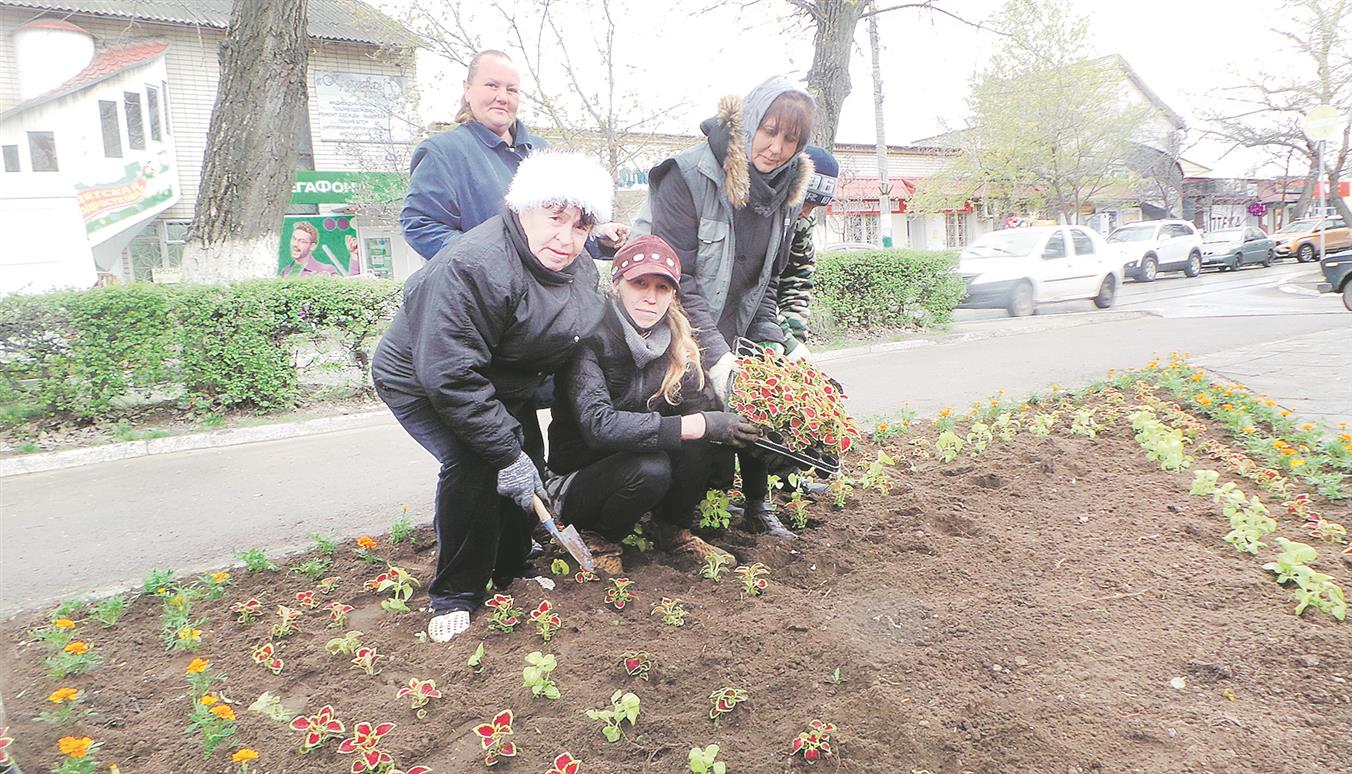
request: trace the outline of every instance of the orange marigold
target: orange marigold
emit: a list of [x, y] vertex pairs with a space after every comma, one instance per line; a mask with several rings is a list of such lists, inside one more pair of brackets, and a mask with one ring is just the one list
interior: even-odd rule
[[234, 721], [236, 718], [234, 711], [229, 705], [223, 704], [219, 704], [212, 707], [210, 711], [215, 716], [228, 721]]
[[185, 674], [198, 674], [210, 668], [210, 662], [201, 658], [195, 658], [187, 667], [185, 670]]
[[73, 620], [66, 618], [58, 618], [52, 621], [52, 626], [57, 629], [67, 630], [75, 628], [76, 624]]
[[230, 575], [228, 572], [222, 571], [218, 571], [210, 574], [211, 579], [213, 583], [220, 584], [229, 579]]
[[76, 700], [80, 697], [78, 690], [68, 687], [62, 687], [50, 694], [48, 698], [49, 702], [58, 704]]
[[231, 760], [234, 763], [244, 763], [250, 761], [257, 760], [259, 756], [258, 752], [250, 748], [241, 748], [232, 755]]
[[217, 703], [218, 699], [215, 695], [209, 694], [201, 696], [200, 703], [205, 706], [210, 706]]
[[357, 539], [356, 543], [359, 548], [370, 550], [375, 548], [379, 545], [373, 538], [368, 535], [362, 535]]
[[68, 736], [61, 738], [58, 742], [59, 748], [62, 753], [72, 758], [84, 758], [88, 753], [89, 749], [93, 742], [92, 738], [86, 737], [77, 738]]
[[69, 643], [64, 647], [64, 651], [76, 655], [81, 655], [87, 652], [90, 648], [85, 642], [76, 640]]
[[1250, 426], [1243, 428], [1241, 432], [1247, 435], [1252, 434], [1257, 431], [1255, 427]]

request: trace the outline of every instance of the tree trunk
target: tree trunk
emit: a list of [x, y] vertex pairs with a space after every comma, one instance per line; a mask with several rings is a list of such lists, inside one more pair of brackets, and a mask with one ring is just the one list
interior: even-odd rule
[[191, 282], [220, 282], [275, 275], [282, 217], [288, 205], [298, 155], [297, 130], [308, 117], [306, 78], [308, 48], [306, 1], [235, 0], [229, 28], [219, 53], [220, 75], [190, 239], [183, 258], [184, 279]]
[[1300, 193], [1291, 213], [1291, 221], [1298, 220], [1304, 217], [1312, 203], [1316, 186], [1318, 182], [1318, 172], [1316, 168], [1316, 162], [1312, 158], [1309, 172], [1306, 177]]
[[851, 91], [849, 68], [856, 25], [860, 15], [871, 5], [863, 0], [818, 0], [814, 16], [814, 49], [813, 60], [807, 76], [807, 89], [816, 101], [811, 143], [828, 150], [833, 148], [843, 102]]

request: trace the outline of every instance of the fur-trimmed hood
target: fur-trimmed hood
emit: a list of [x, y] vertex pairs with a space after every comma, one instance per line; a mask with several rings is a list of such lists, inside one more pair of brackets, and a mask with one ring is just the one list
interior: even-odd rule
[[[725, 187], [729, 201], [735, 209], [742, 209], [748, 204], [750, 190], [750, 162], [744, 140], [742, 120], [742, 98], [736, 95], [727, 95], [719, 99], [716, 123], [725, 127], [729, 135], [727, 151], [722, 163]], [[803, 151], [796, 156], [797, 174], [788, 198], [789, 205], [796, 207], [802, 204], [815, 169], [810, 157]]]

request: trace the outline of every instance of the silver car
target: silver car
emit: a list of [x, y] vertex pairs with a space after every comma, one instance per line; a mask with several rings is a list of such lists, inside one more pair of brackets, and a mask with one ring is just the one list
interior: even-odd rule
[[1271, 266], [1275, 259], [1275, 242], [1259, 229], [1252, 227], [1243, 227], [1210, 231], [1202, 237], [1202, 267], [1217, 267], [1222, 271], [1234, 271], [1251, 264], [1260, 264], [1265, 267]]

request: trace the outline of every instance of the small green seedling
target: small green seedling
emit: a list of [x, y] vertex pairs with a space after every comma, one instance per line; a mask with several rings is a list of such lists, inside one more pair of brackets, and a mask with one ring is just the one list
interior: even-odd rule
[[252, 573], [265, 572], [275, 572], [279, 570], [278, 565], [267, 558], [265, 550], [261, 548], [253, 548], [237, 552], [236, 557], [243, 562], [247, 570]]
[[627, 719], [632, 729], [640, 712], [640, 700], [638, 696], [630, 692], [615, 690], [610, 699], [611, 705], [610, 709], [599, 710], [591, 709], [587, 710], [587, 716], [591, 719], [605, 722], [602, 733], [609, 742], [617, 742], [622, 736], [622, 723]]
[[543, 654], [539, 651], [529, 653], [524, 657], [527, 665], [523, 671], [522, 678], [524, 687], [530, 688], [533, 696], [555, 700], [560, 697], [560, 692], [556, 684], [550, 679], [550, 675], [557, 667], [555, 656], [551, 654]]
[[689, 753], [689, 766], [692, 774], [726, 774], [726, 763], [715, 760], [719, 752], [719, 745], [712, 744], [702, 749], [697, 747], [691, 749]]
[[337, 547], [337, 540], [333, 535], [326, 536], [316, 532], [309, 535], [315, 542], [317, 551], [323, 555], [330, 556], [336, 553]]

